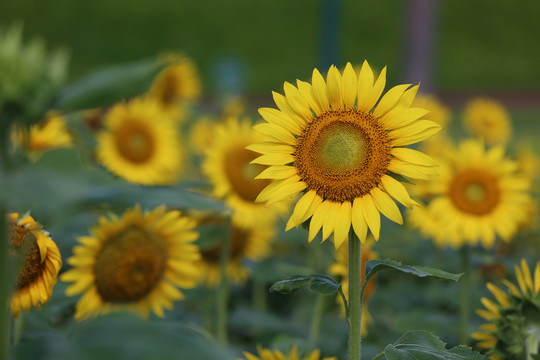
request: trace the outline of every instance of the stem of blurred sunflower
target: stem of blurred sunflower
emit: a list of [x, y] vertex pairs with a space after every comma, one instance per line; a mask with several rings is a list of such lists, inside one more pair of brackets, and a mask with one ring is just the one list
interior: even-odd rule
[[465, 345], [469, 342], [469, 329], [468, 329], [470, 309], [469, 297], [470, 277], [470, 260], [469, 247], [466, 245], [461, 248], [460, 252], [461, 258], [461, 270], [464, 274], [460, 281], [461, 288], [460, 289], [460, 344]]
[[316, 347], [321, 328], [322, 320], [324, 313], [325, 304], [326, 296], [318, 294], [316, 300], [314, 307], [312, 319], [309, 336], [309, 343]]
[[361, 332], [362, 310], [361, 287], [362, 282], [361, 273], [361, 242], [354, 231], [350, 231], [349, 236], [348, 270], [349, 274], [349, 303], [348, 301], [349, 309], [348, 319], [349, 329], [349, 341], [348, 346], [349, 360], [359, 360], [361, 357]]
[[222, 244], [220, 256], [220, 282], [217, 291], [217, 313], [216, 336], [219, 342], [225, 345], [228, 341], [227, 337], [228, 309], [228, 286], [227, 269], [230, 258], [230, 244], [231, 240], [229, 236], [224, 236], [222, 240]]

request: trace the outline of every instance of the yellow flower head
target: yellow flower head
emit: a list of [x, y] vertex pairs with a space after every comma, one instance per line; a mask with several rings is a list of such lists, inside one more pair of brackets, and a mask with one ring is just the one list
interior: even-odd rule
[[182, 299], [184, 295], [178, 288], [193, 288], [196, 284], [196, 278], [200, 272], [194, 264], [200, 257], [199, 248], [193, 243], [199, 236], [194, 230], [196, 223], [193, 219], [182, 215], [179, 211], [167, 211], [165, 206], [161, 206], [148, 213], [143, 213], [138, 205], [132, 209], [128, 209], [122, 217], [100, 218], [99, 225], [93, 228], [90, 236], [79, 237], [80, 244], [73, 249], [74, 254], [67, 262], [73, 267], [61, 276], [61, 281], [73, 283], [66, 289], [66, 295], [71, 296], [84, 293], [76, 305], [75, 319], [80, 320], [106, 313], [123, 307], [147, 317], [151, 311], [160, 317], [164, 316], [163, 309], [172, 309], [173, 301]]
[[[342, 286], [342, 290], [347, 300], [348, 300], [349, 289], [348, 268], [348, 246], [341, 246], [336, 252], [335, 258], [336, 262], [330, 266], [329, 273], [340, 278], [340, 282]], [[362, 327], [361, 331], [363, 336], [367, 334], [367, 325], [373, 322], [367, 308], [367, 302], [375, 290], [375, 280], [373, 277], [366, 287], [363, 298], [362, 311]], [[372, 250], [373, 238], [369, 237], [365, 245], [361, 249], [361, 279], [364, 279], [365, 266], [367, 262], [376, 258], [377, 258], [378, 254]], [[345, 309], [341, 298], [340, 297], [336, 299], [340, 305], [342, 310], [342, 315], [345, 315]], [[358, 286], [362, 287], [363, 283]]]
[[10, 224], [9, 249], [10, 253], [18, 262], [20, 258], [21, 264], [16, 273], [15, 290], [11, 297], [10, 304], [11, 313], [16, 319], [19, 315], [22, 307], [27, 313], [32, 305], [39, 310], [41, 304], [46, 304], [50, 298], [60, 270], [62, 266], [61, 256], [57, 246], [47, 233], [30, 215], [20, 216], [15, 212], [8, 215]]
[[466, 105], [464, 117], [464, 122], [467, 128], [473, 135], [482, 139], [489, 144], [495, 144], [507, 142], [512, 132], [510, 118], [505, 108], [499, 102], [485, 98], [475, 98]]
[[212, 144], [207, 150], [202, 166], [202, 170], [214, 187], [213, 192], [216, 197], [224, 199], [226, 204], [232, 209], [235, 217], [241, 225], [250, 227], [259, 223], [261, 219], [273, 219], [277, 214], [285, 212], [288, 208], [286, 204], [282, 203], [269, 206], [254, 202], [260, 191], [271, 181], [257, 179], [256, 174], [268, 167], [251, 163], [257, 156], [256, 152], [246, 149], [248, 145], [261, 140], [262, 136], [252, 128], [252, 124], [248, 119], [240, 120], [236, 118], [229, 118], [223, 123], [215, 126]]
[[294, 346], [291, 350], [290, 354], [287, 356], [281, 352], [277, 350], [272, 351], [267, 349], [263, 349], [260, 345], [257, 346], [258, 356], [252, 354], [244, 351], [244, 356], [246, 360], [320, 360], [337, 360], [337, 357], [328, 357], [320, 358], [320, 350], [315, 350], [310, 354], [303, 357], [299, 357], [298, 352], [297, 346]]
[[183, 118], [182, 102], [195, 100], [200, 95], [201, 87], [200, 81], [195, 63], [185, 56], [167, 56], [164, 62], [169, 65], [159, 73], [153, 83], [149, 91], [148, 95], [154, 99], [173, 117], [180, 120]]
[[23, 129], [19, 127], [15, 128], [12, 136], [20, 147], [26, 150], [32, 160], [37, 160], [45, 152], [53, 149], [72, 146], [72, 138], [66, 126], [64, 117], [56, 112], [49, 112], [45, 117], [45, 119], [39, 123], [31, 125], [28, 129]]
[[376, 80], [368, 63], [364, 62], [358, 75], [348, 62], [342, 75], [335, 66], [331, 67], [325, 81], [317, 69], [313, 71], [312, 84], [298, 80], [297, 87], [289, 83], [284, 84], [285, 97], [274, 92], [274, 101], [279, 109], [263, 108], [258, 111], [267, 122], [254, 127], [265, 136], [264, 141], [247, 147], [262, 154], [253, 163], [270, 166], [257, 177], [273, 181], [258, 196], [257, 201], [270, 204], [286, 199], [290, 199], [301, 193], [287, 227], [298, 226], [311, 218], [308, 241], [312, 241], [321, 228], [323, 242], [333, 233], [335, 246], [339, 247], [347, 238], [351, 225], [359, 239], [364, 243], [369, 228], [376, 240], [380, 236], [380, 212], [396, 223], [402, 223], [402, 217], [392, 197], [407, 207], [415, 205], [404, 186], [392, 176], [396, 174], [417, 179], [427, 179], [436, 174], [434, 161], [423, 153], [403, 146], [415, 143], [427, 138], [440, 130], [440, 126], [435, 122], [421, 119], [428, 110], [411, 107], [419, 86], [401, 85], [392, 88], [381, 98], [386, 82], [386, 67]]
[[[275, 238], [274, 221], [270, 222], [264, 219], [260, 219], [259, 223], [255, 226], [246, 226], [237, 217], [233, 217], [231, 227], [228, 234], [224, 232], [222, 235], [228, 237], [230, 249], [229, 260], [227, 267], [227, 278], [234, 283], [241, 283], [247, 280], [250, 273], [250, 268], [244, 262], [249, 261], [258, 262], [271, 254], [271, 245]], [[220, 261], [222, 245], [222, 240], [228, 239], [216, 239], [213, 243], [205, 247], [201, 246], [201, 259], [196, 265], [199, 270], [199, 275], [198, 282], [205, 283], [209, 286], [215, 286], [220, 283], [221, 278]], [[217, 225], [224, 226], [224, 222], [221, 218]]]
[[493, 359], [524, 359], [529, 358], [529, 354], [537, 354], [540, 341], [540, 305], [537, 300], [540, 289], [540, 260], [536, 264], [533, 276], [526, 261], [522, 258], [520, 266], [515, 265], [515, 270], [518, 286], [507, 280], [503, 280], [506, 289], [502, 289], [488, 282], [487, 287], [494, 297], [496, 301], [486, 298], [480, 299], [485, 308], [477, 310], [477, 314], [490, 323], [480, 326], [481, 331], [472, 334], [472, 338], [478, 341], [477, 346], [488, 350], [487, 354]]
[[176, 124], [167, 115], [156, 102], [150, 99], [135, 99], [127, 103], [121, 103], [114, 106], [106, 115], [104, 122], [105, 129], [98, 133], [96, 155], [98, 161], [105, 166], [108, 170], [130, 182], [147, 185], [165, 185], [172, 184], [178, 178], [182, 165], [182, 149]]
[[201, 155], [205, 153], [212, 144], [214, 136], [214, 129], [216, 126], [216, 121], [209, 117], [201, 117], [196, 119], [192, 125], [190, 131], [189, 141], [190, 143], [190, 148], [197, 154]]
[[502, 146], [496, 146], [486, 150], [482, 142], [475, 140], [468, 140], [460, 143], [459, 148], [448, 153], [446, 157], [439, 159], [439, 177], [427, 185], [429, 193], [432, 197], [425, 209], [413, 209], [411, 216], [412, 224], [418, 226], [426, 236], [434, 238], [437, 243], [458, 247], [466, 243], [474, 245], [480, 242], [487, 248], [492, 246], [497, 235], [508, 242], [527, 217], [527, 213], [532, 201], [529, 193], [530, 181], [518, 175], [516, 163], [504, 157], [504, 150]]

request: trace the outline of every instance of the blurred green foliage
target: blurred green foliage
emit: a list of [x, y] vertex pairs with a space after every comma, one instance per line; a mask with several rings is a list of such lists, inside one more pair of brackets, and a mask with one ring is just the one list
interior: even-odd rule
[[[127, 2], [119, 0], [100, 0], [81, 2], [66, 0], [4, 0], [0, 17], [0, 27], [8, 26], [15, 18], [25, 23], [25, 37], [41, 36], [52, 46], [62, 45], [72, 50], [72, 79], [102, 66], [132, 61], [171, 51], [183, 51], [200, 65], [207, 92], [213, 90], [215, 68], [220, 60], [235, 59], [246, 66], [247, 91], [260, 93], [282, 88], [282, 82], [309, 78], [312, 68], [321, 65], [321, 0], [266, 0], [254, 2], [249, 0], [208, 1], [190, 0], [134, 0]], [[471, 89], [538, 89], [540, 81], [540, 52], [535, 35], [540, 33], [540, 24], [537, 20], [540, 4], [534, 0], [513, 1], [509, 0], [441, 0], [436, 38], [435, 76], [440, 90]], [[402, 58], [407, 49], [403, 41], [407, 23], [407, 1], [369, 1], [343, 0], [339, 2], [341, 17], [339, 47], [339, 62], [350, 61], [359, 65], [365, 57], [377, 69], [387, 64], [392, 70], [389, 74], [389, 83], [396, 83], [402, 74]]]

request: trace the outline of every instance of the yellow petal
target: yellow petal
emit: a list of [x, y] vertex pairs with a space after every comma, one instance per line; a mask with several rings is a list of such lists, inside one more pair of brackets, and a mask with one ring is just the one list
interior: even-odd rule
[[317, 114], [322, 112], [322, 111], [318, 103], [315, 99], [312, 86], [310, 83], [299, 80], [297, 80], [297, 85], [300, 92], [310, 108]]
[[291, 217], [292, 221], [295, 227], [299, 225], [303, 222], [302, 220], [304, 216], [307, 212], [316, 196], [316, 191], [310, 190], [301, 197], [296, 204]]
[[276, 109], [270, 108], [260, 108], [258, 111], [261, 116], [268, 122], [279, 126], [283, 128], [289, 132], [295, 135], [300, 135], [302, 125], [297, 117], [291, 117], [284, 113]]
[[337, 219], [337, 216], [339, 211], [340, 203], [333, 202], [326, 200], [329, 204], [329, 212], [328, 210], [326, 218], [323, 222], [323, 229], [322, 242], [324, 242], [330, 235], [334, 230]]
[[342, 82], [342, 97], [346, 108], [352, 108], [356, 102], [358, 83], [356, 74], [350, 62], [348, 62], [343, 73]]
[[253, 128], [261, 133], [267, 137], [270, 141], [274, 141], [291, 145], [296, 145], [296, 138], [289, 132], [282, 127], [275, 124], [269, 123], [258, 124], [253, 126]]
[[324, 111], [329, 110], [329, 102], [327, 94], [326, 85], [324, 79], [318, 70], [314, 68], [313, 72], [312, 79], [313, 92], [315, 99], [319, 105], [319, 107]]
[[517, 297], [521, 297], [522, 296], [521, 294], [514, 284], [513, 284], [509, 281], [505, 279], [502, 280], [502, 281], [507, 287], [512, 294]]
[[330, 208], [330, 201], [324, 201], [318, 206], [313, 215], [311, 219], [309, 231], [308, 241], [311, 242], [317, 234], [321, 228], [325, 219]]
[[379, 239], [380, 225], [380, 214], [376, 207], [372, 198], [370, 194], [362, 196], [362, 200], [365, 219], [374, 237], [377, 242]]
[[295, 158], [293, 155], [281, 153], [271, 153], [269, 154], [262, 155], [253, 160], [250, 164], [273, 165], [284, 165], [288, 164], [293, 163]]
[[290, 107], [300, 118], [304, 120], [301, 124], [305, 124], [306, 121], [310, 121], [313, 117], [310, 109], [308, 104], [295, 86], [285, 81], [284, 85], [284, 89], [287, 101]]
[[391, 152], [393, 156], [403, 161], [418, 165], [427, 166], [438, 166], [438, 163], [429, 156], [419, 151], [408, 148], [398, 147], [394, 147]]
[[403, 219], [398, 207], [395, 203], [390, 197], [390, 196], [378, 188], [373, 188], [370, 193], [377, 208], [377, 209], [389, 219], [401, 225], [403, 224]]
[[330, 104], [333, 109], [338, 109], [343, 108], [343, 103], [341, 85], [342, 81], [340, 72], [333, 64], [329, 70], [327, 76], [326, 82], [327, 86], [327, 96], [329, 100]]
[[289, 184], [285, 184], [278, 188], [271, 198], [267, 202], [267, 206], [272, 204], [283, 200], [292, 198], [305, 189], [308, 186], [302, 181], [294, 182]]
[[383, 115], [389, 111], [395, 106], [397, 105], [400, 99], [403, 94], [412, 84], [404, 84], [402, 85], [398, 85], [390, 89], [381, 99], [377, 105], [373, 112], [373, 117], [374, 115], [377, 119]]
[[485, 308], [495, 315], [498, 319], [500, 316], [499, 307], [494, 302], [489, 299], [485, 298], [481, 298], [481, 301]]
[[409, 125], [420, 119], [428, 113], [430, 112], [426, 109], [416, 108], [409, 108], [401, 110], [393, 110], [379, 118], [379, 122], [381, 122], [387, 130], [392, 130], [404, 127]]
[[510, 303], [505, 293], [500, 289], [491, 283], [487, 283], [487, 287], [490, 291], [495, 297], [501, 306], [505, 307], [509, 307]]
[[[426, 139], [440, 131], [441, 127], [437, 124], [431, 121], [427, 120], [420, 120], [416, 123], [422, 123], [417, 125], [412, 128], [409, 126], [391, 131], [390, 133], [391, 142], [391, 146], [395, 147], [408, 145], [419, 142]], [[399, 132], [395, 134], [394, 132]], [[425, 123], [427, 122], [431, 124]]]
[[391, 196], [403, 205], [409, 208], [414, 205], [419, 205], [411, 199], [407, 191], [403, 185], [399, 182], [393, 178], [385, 174], [381, 179], [381, 181], [385, 191]]
[[372, 109], [366, 107], [368, 98], [371, 91], [373, 87], [374, 79], [373, 72], [369, 65], [367, 61], [364, 61], [359, 74], [358, 79], [358, 102], [357, 107], [361, 110], [367, 112]]
[[283, 179], [287, 178], [296, 174], [296, 169], [292, 166], [270, 166], [261, 172], [255, 179]]
[[533, 282], [531, 276], [530, 270], [527, 263], [525, 259], [522, 259], [521, 261], [521, 265], [523, 273], [524, 280], [527, 287], [532, 294], [533, 288], [534, 290]]
[[517, 280], [521, 290], [524, 295], [527, 294], [527, 287], [522, 273], [520, 268], [516, 265], [514, 266]]
[[540, 261], [538, 262], [537, 263], [535, 268], [534, 281], [534, 295], [538, 293], [540, 289]]
[[270, 142], [263, 142], [261, 143], [252, 144], [246, 147], [246, 149], [259, 153], [264, 154], [278, 153], [289, 154], [294, 154], [294, 147], [287, 145]]
[[364, 207], [363, 203], [362, 198], [359, 197], [354, 200], [352, 208], [351, 217], [351, 221], [354, 230], [357, 236], [363, 244], [365, 243], [367, 235], [368, 226], [365, 219], [364, 214]]
[[393, 173], [402, 175], [410, 178], [424, 180], [430, 180], [438, 175], [436, 169], [430, 166], [425, 166], [407, 163], [395, 158], [390, 161], [390, 163], [388, 166], [388, 170]]
[[384, 89], [386, 81], [386, 74], [387, 70], [385, 66], [379, 75], [379, 76], [375, 82], [368, 96], [367, 100], [365, 104], [366, 109], [371, 110], [375, 105], [379, 99]]
[[335, 248], [337, 249], [347, 240], [349, 231], [351, 224], [351, 217], [352, 207], [350, 201], [345, 201], [340, 205], [338, 210], [334, 233], [334, 240]]

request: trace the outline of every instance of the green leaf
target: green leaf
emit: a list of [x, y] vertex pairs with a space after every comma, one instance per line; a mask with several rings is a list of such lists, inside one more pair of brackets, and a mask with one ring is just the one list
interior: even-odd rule
[[422, 330], [415, 330], [408, 332], [401, 337], [393, 344], [388, 345], [384, 351], [384, 355], [387, 360], [465, 360], [463, 359], [478, 360], [487, 359], [486, 357], [476, 352], [473, 352], [471, 348], [460, 345], [446, 350], [446, 344], [433, 334]]
[[68, 111], [88, 109], [110, 105], [121, 100], [140, 95], [147, 91], [151, 84], [153, 79], [161, 69], [161, 65], [153, 58], [110, 67], [94, 72], [87, 76], [64, 88], [58, 95], [54, 104], [54, 108]]
[[297, 290], [309, 283], [309, 290], [315, 293], [323, 295], [331, 295], [338, 291], [341, 287], [341, 285], [329, 277], [321, 275], [293, 275], [287, 279], [276, 282], [270, 288], [270, 292], [278, 292], [283, 294], [287, 294]]
[[387, 259], [383, 260], [371, 260], [366, 263], [365, 272], [365, 279], [362, 288], [362, 296], [369, 280], [379, 271], [389, 269], [393, 269], [421, 277], [430, 277], [447, 280], [457, 281], [464, 274], [455, 274], [434, 268], [406, 265], [394, 260]]

